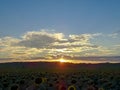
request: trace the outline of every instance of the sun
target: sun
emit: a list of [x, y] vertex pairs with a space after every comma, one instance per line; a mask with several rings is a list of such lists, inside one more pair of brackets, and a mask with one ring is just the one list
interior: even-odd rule
[[66, 60], [62, 58], [59, 60], [61, 63], [66, 62]]

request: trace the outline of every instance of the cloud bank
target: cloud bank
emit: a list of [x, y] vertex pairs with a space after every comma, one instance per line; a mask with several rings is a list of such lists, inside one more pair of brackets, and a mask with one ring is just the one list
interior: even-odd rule
[[[82, 34], [76, 35], [70, 34], [72, 35], [66, 35], [62, 33], [50, 33], [43, 31], [31, 31], [26, 33], [22, 36], [19, 37], [21, 38], [8, 37], [4, 37], [0, 38], [0, 58], [5, 58], [22, 59], [29, 59], [37, 57], [52, 58], [50, 57], [60, 55], [73, 56], [71, 57], [78, 56], [104, 56], [119, 55], [120, 53], [119, 51], [117, 53], [116, 51], [116, 47], [118, 51], [119, 49], [120, 49], [119, 44], [114, 45], [114, 48], [111, 44], [111, 47], [107, 47], [106, 45], [101, 45], [93, 42], [94, 39], [102, 37], [103, 34], [99, 33], [89, 34]], [[110, 38], [110, 35], [106, 35], [106, 37]]]

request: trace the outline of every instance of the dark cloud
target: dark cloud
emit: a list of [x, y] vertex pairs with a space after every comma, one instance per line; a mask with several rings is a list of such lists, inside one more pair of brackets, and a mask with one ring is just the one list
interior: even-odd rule
[[29, 34], [29, 33], [25, 35], [25, 38], [15, 45], [22, 46], [33, 48], [46, 48], [50, 46], [52, 46], [50, 45], [56, 41], [56, 38], [51, 36], [47, 34], [35, 33]]
[[53, 45], [52, 48], [60, 49], [63, 48], [69, 48], [67, 49], [72, 48], [79, 48], [77, 47], [82, 48], [86, 47], [89, 48], [98, 48], [100, 46], [96, 45], [86, 45], [88, 44], [84, 45], [74, 45], [70, 44], [72, 45]]

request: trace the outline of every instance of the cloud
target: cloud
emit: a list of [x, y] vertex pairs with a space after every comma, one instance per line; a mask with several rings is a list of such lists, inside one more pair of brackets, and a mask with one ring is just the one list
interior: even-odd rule
[[18, 43], [16, 45], [28, 47], [35, 48], [45, 48], [50, 47], [53, 42], [54, 44], [54, 42], [63, 38], [63, 34], [61, 33], [55, 33], [51, 34], [53, 33], [41, 32], [27, 32], [26, 34], [22, 36], [22, 40]]
[[120, 48], [120, 44], [114, 46], [117, 48]]
[[93, 37], [99, 35], [97, 34], [89, 34], [73, 35], [69, 35], [69, 37], [67, 38], [63, 37], [66, 36], [62, 33], [48, 33], [44, 31], [44, 32], [42, 31], [38, 32], [32, 31], [34, 32], [28, 32], [22, 36], [22, 40], [17, 43], [17, 44], [15, 43], [16, 46], [22, 46], [32, 48], [36, 48], [40, 49], [43, 48], [50, 49], [54, 48], [57, 49], [70, 48], [75, 47], [73, 48], [80, 47], [91, 47], [95, 48], [98, 46], [94, 45], [91, 45], [90, 43], [90, 39], [93, 38]]
[[10, 46], [14, 44], [19, 42], [20, 40], [16, 38], [10, 37], [2, 37], [4, 38], [0, 38], [0, 46]]
[[112, 33], [114, 34], [109, 34], [108, 37], [116, 38], [120, 35], [117, 33]]
[[67, 44], [64, 44], [60, 45], [62, 44], [54, 45], [53, 44], [52, 48], [60, 49], [64, 48], [68, 48], [68, 49], [72, 48], [76, 48], [81, 47], [81, 48], [85, 47], [92, 48], [96, 48], [100, 47], [96, 45], [84, 44], [86, 45], [76, 44], [72, 44], [68, 43], [70, 44], [65, 43]]
[[89, 42], [89, 40], [93, 38], [94, 37], [101, 35], [101, 33], [98, 33], [94, 34], [87, 34], [75, 35], [69, 35], [69, 39], [70, 43], [72, 40], [72, 42], [77, 41], [81, 42], [81, 44], [85, 44]]
[[29, 58], [29, 59], [37, 57], [45, 57], [47, 58], [48, 56], [61, 55], [79, 56], [84, 56], [97, 55], [95, 56], [104, 55], [111, 55], [116, 54], [116, 55], [120, 52], [116, 52], [115, 54], [115, 50], [110, 49], [112, 48], [107, 48], [104, 46], [99, 45], [95, 44], [92, 42], [91, 41], [98, 37], [100, 37], [104, 34], [99, 33], [91, 34], [81, 34], [77, 35], [73, 34], [66, 36], [65, 34], [61, 33], [50, 33], [43, 31], [31, 31], [26, 33], [22, 36], [19, 37], [21, 38], [7, 37], [0, 38], [0, 58], [9, 58], [20, 59], [24, 59]]

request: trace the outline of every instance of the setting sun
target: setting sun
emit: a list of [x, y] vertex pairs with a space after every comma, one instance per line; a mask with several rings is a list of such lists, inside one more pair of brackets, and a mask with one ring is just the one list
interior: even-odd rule
[[61, 57], [60, 62], [63, 62], [61, 63], [66, 62], [63, 58], [62, 58]]

